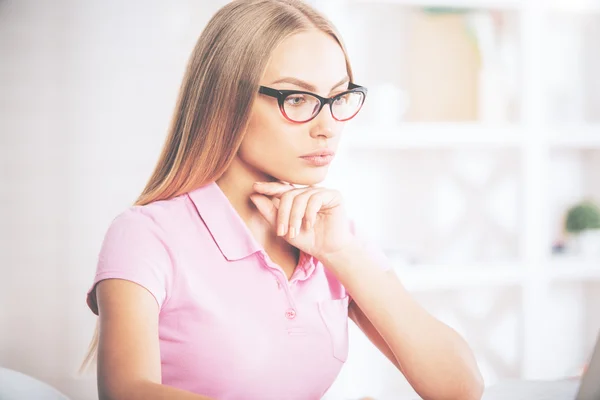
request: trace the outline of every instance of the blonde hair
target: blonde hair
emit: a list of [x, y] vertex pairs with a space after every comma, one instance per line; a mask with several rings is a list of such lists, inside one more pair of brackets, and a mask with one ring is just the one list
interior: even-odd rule
[[[351, 82], [353, 77], [351, 68], [345, 47], [337, 31], [328, 19], [301, 0], [236, 0], [222, 7], [210, 20], [200, 36], [191, 54], [180, 89], [177, 102], [167, 138], [157, 164], [147, 184], [135, 204], [144, 205], [160, 200], [170, 199], [216, 180], [224, 173], [234, 158], [243, 139], [252, 105], [258, 90], [259, 82], [272, 52], [287, 37], [306, 30], [316, 29], [330, 35], [338, 42], [346, 57], [346, 66]], [[87, 369], [96, 359], [99, 334], [98, 324], [80, 371]]]

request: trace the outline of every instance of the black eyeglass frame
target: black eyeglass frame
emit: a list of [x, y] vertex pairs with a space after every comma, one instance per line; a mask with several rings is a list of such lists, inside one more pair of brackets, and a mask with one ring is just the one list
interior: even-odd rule
[[[360, 86], [350, 82], [347, 90], [329, 98], [323, 97], [311, 92], [294, 90], [279, 90], [260, 85], [258, 92], [260, 93], [277, 99], [279, 108], [281, 113], [288, 121], [296, 123], [305, 123], [310, 121], [318, 116], [324, 106], [328, 103], [332, 115], [335, 120], [342, 122], [347, 121], [355, 117], [361, 109], [365, 101], [368, 90], [366, 87]], [[302, 121], [293, 120], [286, 114], [284, 106], [285, 99], [291, 95], [296, 95], [298, 94], [303, 94], [310, 95], [318, 99], [320, 103], [320, 107], [316, 111], [313, 116], [306, 120]], [[356, 112], [348, 118], [342, 119], [336, 118], [333, 112], [333, 102], [346, 94], [355, 92], [362, 93], [362, 100]]]

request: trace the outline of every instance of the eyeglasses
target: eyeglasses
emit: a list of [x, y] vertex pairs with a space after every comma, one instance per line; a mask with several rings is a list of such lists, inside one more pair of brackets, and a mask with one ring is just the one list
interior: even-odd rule
[[346, 121], [352, 119], [360, 110], [366, 97], [367, 92], [367, 88], [350, 83], [349, 90], [343, 92], [331, 98], [325, 98], [311, 92], [291, 90], [278, 90], [263, 86], [259, 86], [259, 93], [272, 97], [277, 99], [281, 113], [288, 121], [299, 123], [305, 123], [315, 118], [326, 104], [329, 105], [333, 118], [338, 121]]

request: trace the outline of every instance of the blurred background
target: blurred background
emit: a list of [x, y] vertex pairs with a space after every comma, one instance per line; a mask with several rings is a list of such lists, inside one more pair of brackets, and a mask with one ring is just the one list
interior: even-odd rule
[[[600, 21], [600, 0], [312, 0], [338, 27], [347, 44], [357, 83], [369, 87], [367, 102], [358, 117], [347, 125], [342, 148], [325, 184], [342, 190], [356, 223], [385, 250], [403, 282], [426, 308], [464, 335], [474, 349], [487, 385], [511, 378], [556, 379], [578, 374], [589, 355], [600, 326]], [[84, 302], [103, 236], [112, 219], [135, 200], [148, 179], [163, 143], [187, 57], [206, 22], [225, 1], [197, 0], [151, 1], [0, 0], [0, 235], [0, 364], [49, 383], [75, 399], [97, 399], [95, 376], [76, 374], [97, 321]], [[351, 345], [349, 360], [326, 398], [331, 399], [393, 399], [412, 392], [404, 379], [350, 323]]]

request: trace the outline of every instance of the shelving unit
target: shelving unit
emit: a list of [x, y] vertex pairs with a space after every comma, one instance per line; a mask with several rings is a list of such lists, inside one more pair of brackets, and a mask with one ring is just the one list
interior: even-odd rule
[[[559, 378], [579, 365], [589, 344], [590, 332], [600, 327], [587, 322], [585, 311], [589, 305], [581, 287], [600, 288], [600, 258], [550, 254], [557, 227], [551, 204], [557, 195], [552, 169], [556, 153], [600, 152], [600, 103], [592, 120], [556, 121], [552, 101], [557, 91], [557, 82], [569, 81], [557, 71], [548, 71], [553, 43], [547, 43], [547, 32], [557, 27], [549, 22], [553, 16], [575, 16], [599, 14], [591, 23], [600, 24], [600, 1], [579, 2], [532, 0], [337, 0], [324, 7], [346, 39], [351, 58], [358, 62], [354, 72], [368, 89], [384, 84], [409, 87], [410, 68], [405, 65], [408, 61], [411, 34], [408, 30], [416, 12], [424, 6], [479, 12], [493, 11], [494, 18], [501, 18], [506, 29], [512, 29], [505, 35], [518, 43], [518, 68], [516, 113], [503, 120], [489, 120], [431, 121], [406, 118], [411, 113], [403, 109], [401, 118], [389, 119], [384, 112], [377, 116], [373, 107], [346, 127], [341, 147], [342, 163], [341, 170], [348, 171], [349, 178], [336, 180], [339, 186], [349, 191], [359, 182], [365, 192], [374, 197], [378, 210], [364, 208], [364, 215], [372, 214], [381, 221], [369, 225], [372, 230], [399, 222], [394, 217], [395, 207], [413, 207], [416, 214], [422, 207], [431, 207], [430, 199], [401, 203], [402, 188], [406, 179], [405, 170], [398, 170], [394, 160], [420, 160], [419, 156], [482, 151], [487, 157], [515, 157], [517, 173], [510, 177], [519, 187], [511, 195], [518, 208], [518, 224], [511, 231], [517, 243], [517, 251], [497, 263], [491, 259], [460, 262], [426, 262], [409, 265], [402, 259], [393, 260], [396, 272], [410, 291], [444, 297], [443, 293], [467, 293], [471, 290], [497, 290], [511, 297], [515, 287], [520, 291], [519, 308], [511, 311], [520, 315], [516, 347], [519, 351], [520, 361], [512, 376], [495, 375], [488, 370], [488, 383], [504, 378], [548, 379]], [[555, 312], [553, 303], [566, 293], [582, 317], [569, 328], [565, 321], [570, 321], [568, 311]], [[422, 229], [411, 221], [385, 231], [383, 244], [388, 247], [395, 230]], [[474, 190], [475, 202], [466, 202], [467, 214], [480, 203], [487, 189]], [[552, 364], [544, 357], [550, 347], [566, 357]], [[369, 92], [369, 100], [379, 104], [389, 90], [387, 85], [386, 90]], [[422, 186], [434, 186], [440, 182], [428, 176], [418, 183]], [[395, 186], [382, 194], [374, 192], [376, 185]], [[383, 19], [380, 26], [368, 20], [378, 13]], [[411, 235], [397, 233], [398, 242], [407, 247], [403, 241]], [[600, 79], [600, 69], [595, 73], [583, 79]], [[354, 207], [359, 210], [370, 202], [365, 200]], [[366, 188], [369, 179], [376, 179], [376, 184]], [[415, 165], [414, 174], [417, 178], [421, 173]], [[380, 30], [385, 37], [376, 37]], [[463, 181], [457, 187], [465, 188]]]

